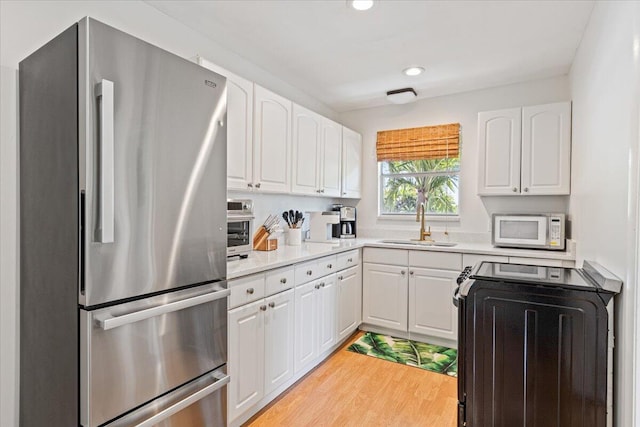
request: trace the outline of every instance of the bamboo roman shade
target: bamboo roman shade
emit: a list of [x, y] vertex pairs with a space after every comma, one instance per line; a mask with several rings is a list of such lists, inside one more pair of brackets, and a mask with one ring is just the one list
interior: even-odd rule
[[377, 140], [376, 149], [378, 161], [420, 160], [426, 159], [454, 158], [459, 156], [460, 123], [451, 124], [382, 131], [377, 132]]

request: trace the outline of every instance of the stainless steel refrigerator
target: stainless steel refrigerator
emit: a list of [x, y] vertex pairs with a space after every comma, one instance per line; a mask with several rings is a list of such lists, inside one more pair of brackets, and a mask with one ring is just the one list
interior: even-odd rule
[[227, 375], [226, 190], [226, 80], [213, 72], [92, 19], [84, 18], [19, 63], [20, 119], [20, 264], [21, 286], [20, 317], [20, 424], [24, 426], [90, 426], [107, 425], [216, 426], [225, 424]]

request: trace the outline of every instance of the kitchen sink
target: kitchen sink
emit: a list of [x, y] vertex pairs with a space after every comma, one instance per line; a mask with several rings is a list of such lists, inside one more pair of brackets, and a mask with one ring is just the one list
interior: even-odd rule
[[408, 245], [425, 246], [448, 247], [452, 247], [458, 244], [453, 242], [435, 241], [423, 241], [408, 239], [387, 239], [385, 240], [381, 240], [380, 243]]

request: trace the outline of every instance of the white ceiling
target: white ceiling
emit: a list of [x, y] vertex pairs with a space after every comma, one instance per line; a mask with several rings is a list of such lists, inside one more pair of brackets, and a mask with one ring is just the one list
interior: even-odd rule
[[[593, 7], [592, 1], [379, 1], [368, 12], [359, 12], [347, 7], [345, 0], [285, 1], [280, 0], [246, 1], [153, 1], [148, 3], [301, 90], [323, 102], [338, 112], [387, 104], [385, 91], [407, 87], [415, 87], [419, 99], [565, 74], [568, 72]], [[426, 67], [426, 72], [417, 77], [405, 77], [400, 71], [412, 64]]]

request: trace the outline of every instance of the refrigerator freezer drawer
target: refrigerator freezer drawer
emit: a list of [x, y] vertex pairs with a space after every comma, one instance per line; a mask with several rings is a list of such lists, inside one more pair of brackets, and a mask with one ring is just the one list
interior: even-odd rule
[[181, 427], [185, 426], [196, 427], [221, 426], [226, 425], [226, 386], [231, 378], [225, 372], [226, 368], [222, 368], [209, 373], [157, 399], [106, 425], [110, 427], [128, 427], [132, 426], [141, 427]]
[[227, 299], [229, 291], [226, 287], [226, 282], [219, 282], [92, 311], [80, 310], [81, 344], [81, 422], [84, 427], [96, 426], [113, 419], [169, 391], [225, 364], [227, 357]]

